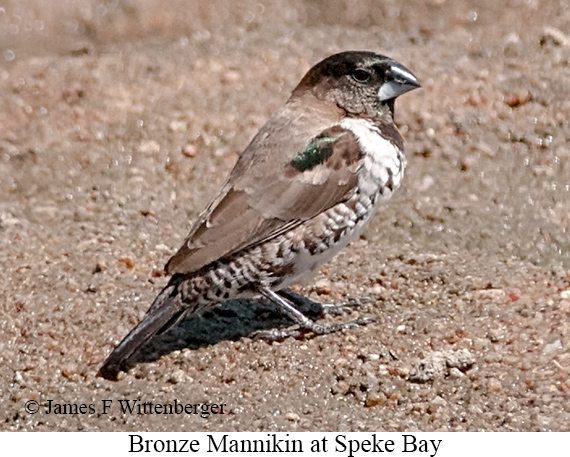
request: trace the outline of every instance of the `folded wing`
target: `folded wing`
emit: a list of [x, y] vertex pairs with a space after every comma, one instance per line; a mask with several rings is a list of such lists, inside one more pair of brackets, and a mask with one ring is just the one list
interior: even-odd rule
[[[356, 137], [351, 131], [336, 125], [322, 131], [300, 147], [293, 138], [283, 138], [282, 144], [262, 144], [263, 138], [272, 137], [262, 130], [244, 153], [221, 192], [200, 216], [180, 250], [171, 258], [166, 267], [168, 274], [189, 274], [218, 259], [266, 241], [336, 205], [350, 198], [356, 186], [357, 170], [361, 163], [361, 153]], [[247, 151], [253, 147], [258, 151], [269, 146], [275, 155], [286, 159], [274, 163], [264, 154], [262, 158], [256, 156], [256, 152]], [[277, 152], [275, 148], [288, 149]]]

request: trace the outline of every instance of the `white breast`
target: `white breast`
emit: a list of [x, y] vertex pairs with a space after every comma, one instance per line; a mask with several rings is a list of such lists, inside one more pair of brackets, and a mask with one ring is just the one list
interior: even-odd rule
[[392, 190], [386, 189], [382, 194], [380, 200], [385, 201], [389, 198], [394, 190], [399, 187], [402, 179], [405, 164], [403, 155], [401, 150], [391, 142], [383, 137], [377, 126], [367, 119], [353, 118], [346, 118], [341, 122], [341, 126], [353, 132], [364, 154], [363, 164], [364, 170], [360, 173], [359, 180], [359, 184], [361, 192], [371, 197], [376, 195], [392, 178]]

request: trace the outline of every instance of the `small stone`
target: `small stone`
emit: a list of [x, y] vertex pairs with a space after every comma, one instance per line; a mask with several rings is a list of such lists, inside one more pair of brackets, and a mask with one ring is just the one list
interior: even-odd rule
[[16, 371], [13, 378], [13, 382], [20, 385], [24, 384], [24, 380], [20, 372], [18, 371]]
[[192, 158], [196, 156], [197, 152], [197, 148], [194, 144], [188, 143], [183, 147], [181, 152], [184, 156]]
[[506, 36], [504, 40], [505, 44], [518, 44], [521, 40], [519, 34], [515, 33], [517, 32], [512, 32], [507, 35]]
[[386, 396], [382, 393], [372, 392], [367, 395], [365, 402], [365, 406], [367, 407], [371, 407], [375, 406], [380, 405], [386, 402]]
[[296, 413], [292, 412], [288, 412], [287, 414], [286, 412], [285, 418], [286, 420], [294, 422], [298, 422], [300, 420], [300, 416]]
[[171, 384], [180, 384], [185, 382], [186, 380], [186, 373], [182, 370], [175, 370], [171, 375], [168, 380]]
[[475, 292], [474, 297], [479, 300], [487, 300], [495, 302], [503, 302], [507, 295], [505, 291], [501, 289], [483, 289]]
[[336, 386], [340, 394], [346, 395], [350, 390], [350, 386], [346, 381], [342, 380], [338, 382]]
[[331, 290], [331, 284], [330, 280], [326, 279], [320, 279], [315, 282], [314, 286], [314, 290], [320, 295], [330, 295], [332, 291]]
[[371, 291], [369, 293], [376, 295], [382, 295], [385, 290], [386, 289], [379, 284], [375, 284], [372, 288], [368, 289]]
[[477, 351], [481, 351], [487, 349], [488, 349], [489, 345], [489, 341], [490, 340], [476, 337], [473, 340], [473, 348]]
[[500, 381], [498, 379], [494, 378], [490, 378], [487, 383], [487, 387], [490, 391], [494, 392], [498, 392], [502, 390], [502, 385]]
[[514, 108], [521, 106], [527, 103], [531, 100], [530, 92], [526, 91], [516, 92], [517, 93], [510, 92], [504, 95], [504, 101], [509, 107]]
[[435, 183], [435, 179], [431, 176], [430, 175], [426, 175], [419, 181], [418, 190], [422, 192], [426, 191]]
[[545, 354], [549, 354], [557, 351], [561, 349], [562, 349], [562, 345], [561, 340], [557, 340], [553, 342], [546, 345], [545, 346], [543, 352]]
[[327, 288], [331, 286], [331, 283], [329, 279], [323, 278], [318, 280], [314, 283], [314, 287], [319, 288]]
[[117, 261], [124, 265], [129, 269], [130, 269], [134, 268], [135, 262], [134, 264], [134, 260], [129, 257], [120, 257]]
[[475, 404], [476, 405], [470, 405], [468, 409], [470, 413], [471, 413], [476, 416], [482, 415], [483, 414], [483, 410], [479, 406]]
[[394, 421], [389, 421], [387, 424], [387, 429], [395, 431], [400, 430], [401, 426], [400, 424]]
[[[7, 226], [11, 226], [20, 224], [20, 220], [7, 213], [0, 213], [0, 229], [6, 228]], [[1, 143], [0, 145], [0, 150], [1, 148]]]
[[241, 79], [241, 74], [238, 72], [234, 70], [229, 70], [222, 75], [222, 81], [225, 83], [231, 84], [235, 84], [237, 82]]
[[125, 379], [127, 377], [127, 373], [122, 371], [117, 374], [117, 381], [121, 381]]
[[475, 363], [475, 357], [466, 349], [461, 349], [454, 352], [448, 353], [446, 355], [446, 362], [448, 367], [452, 367], [457, 368], [462, 371], [465, 371], [472, 367]]
[[387, 376], [390, 374], [387, 366], [383, 364], [378, 367], [377, 374], [380, 376]]
[[408, 377], [410, 373], [410, 368], [408, 367], [400, 367], [396, 369], [396, 374], [400, 377], [405, 379], [408, 378]]
[[422, 383], [446, 376], [453, 367], [461, 371], [465, 371], [472, 367], [475, 362], [473, 355], [466, 349], [444, 352], [436, 351], [430, 354], [425, 358], [417, 363], [410, 371], [407, 377], [411, 382], [415, 382]]
[[104, 260], [100, 260], [99, 262], [98, 260], [92, 272], [94, 274], [102, 272], [106, 270], [107, 268], [107, 264]]
[[78, 380], [78, 368], [76, 364], [72, 363], [70, 363], [63, 367], [62, 368], [61, 372], [62, 376], [71, 381], [77, 382]]
[[465, 374], [455, 367], [451, 367], [449, 371], [449, 378], [454, 379], [459, 379], [465, 377]]
[[146, 154], [155, 154], [159, 152], [160, 152], [160, 145], [157, 141], [153, 140], [145, 140], [138, 145], [137, 150], [139, 153]]
[[171, 248], [168, 246], [162, 243], [155, 245], [155, 250], [163, 252], [167, 252], [171, 251]]
[[334, 365], [338, 367], [345, 365], [349, 361], [345, 358], [339, 358], [335, 360]]
[[540, 45], [544, 46], [549, 43], [551, 43], [556, 46], [570, 46], [570, 37], [560, 30], [560, 29], [552, 27], [546, 27], [544, 30], [540, 40]]
[[432, 414], [442, 407], [447, 405], [447, 401], [440, 396], [436, 396], [430, 403], [428, 407], [428, 412]]
[[188, 125], [185, 121], [177, 120], [169, 123], [168, 127], [171, 132], [183, 132], [187, 130], [188, 126]]
[[471, 169], [476, 165], [478, 161], [477, 157], [473, 156], [467, 156], [460, 159], [460, 167], [461, 171], [467, 171]]
[[504, 334], [503, 330], [499, 328], [494, 328], [496, 329], [490, 329], [488, 332], [488, 338], [491, 342], [495, 343], [498, 342], [503, 339], [504, 335]]

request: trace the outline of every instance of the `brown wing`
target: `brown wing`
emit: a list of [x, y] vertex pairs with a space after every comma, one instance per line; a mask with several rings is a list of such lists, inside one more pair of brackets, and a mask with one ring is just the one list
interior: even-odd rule
[[[356, 172], [360, 165], [361, 153], [356, 138], [352, 132], [337, 125], [321, 131], [318, 135], [299, 135], [313, 139], [299, 147], [299, 141], [279, 131], [279, 126], [269, 123], [256, 137], [242, 155], [222, 191], [199, 218], [181, 249], [171, 258], [166, 267], [170, 274], [189, 274], [213, 261], [272, 238], [350, 197], [356, 185]], [[267, 155], [267, 150], [275, 152]]]

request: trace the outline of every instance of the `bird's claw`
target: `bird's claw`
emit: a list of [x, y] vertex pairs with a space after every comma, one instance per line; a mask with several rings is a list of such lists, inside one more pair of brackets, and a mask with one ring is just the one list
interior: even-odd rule
[[305, 337], [311, 334], [314, 336], [338, 332], [358, 326], [365, 325], [376, 322], [376, 319], [369, 317], [365, 317], [344, 323], [326, 324], [313, 323], [305, 327], [296, 326], [286, 329], [275, 329], [259, 331], [254, 334], [253, 339], [258, 340], [262, 339], [268, 341], [282, 341], [289, 338], [298, 338]]

